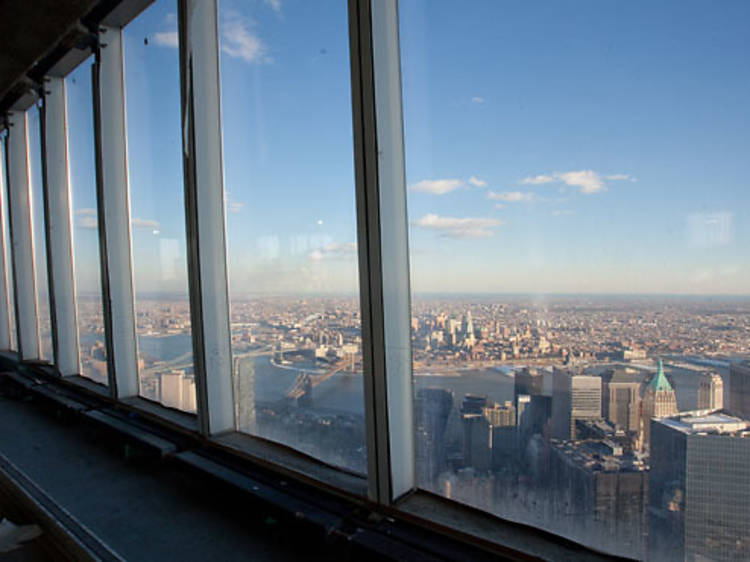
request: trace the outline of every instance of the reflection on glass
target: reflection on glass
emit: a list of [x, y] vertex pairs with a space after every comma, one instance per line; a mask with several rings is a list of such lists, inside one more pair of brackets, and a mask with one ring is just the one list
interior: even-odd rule
[[237, 429], [280, 442], [338, 466], [364, 474], [366, 465], [364, 434], [360, 320], [357, 278], [354, 186], [346, 2], [318, 2], [252, 3], [222, 0], [220, 7], [221, 82], [235, 402]]
[[418, 485], [506, 518], [537, 526], [619, 555], [657, 560], [738, 560], [750, 558], [750, 362], [750, 291], [749, 230], [743, 212], [750, 204], [745, 160], [750, 143], [750, 121], [747, 29], [750, 11], [746, 2], [724, 2], [720, 9], [669, 1], [647, 4], [476, 1], [469, 3], [418, 0], [399, 3], [413, 299], [412, 314]]
[[188, 291], [181, 139], [179, 57], [177, 46], [176, 1], [159, 0], [124, 28], [124, 54], [127, 109], [128, 167], [132, 213], [132, 235], [139, 364], [140, 391], [143, 396], [181, 410], [195, 412], [196, 404]]
[[91, 69], [93, 62], [93, 55], [66, 77], [65, 82], [69, 169], [73, 226], [73, 246], [80, 357], [82, 375], [102, 384], [107, 384], [106, 354], [104, 340], [103, 307], [101, 280], [96, 191], [96, 179]]
[[34, 257], [38, 313], [37, 317], [39, 330], [41, 359], [54, 363], [52, 339], [52, 334], [47, 266], [47, 254], [45, 230], [45, 221], [42, 176], [41, 145], [40, 112], [37, 107], [33, 107], [26, 112], [29, 155], [29, 165], [30, 199], [31, 203]]
[[7, 192], [5, 187], [7, 179], [6, 162], [6, 146], [7, 132], [3, 130], [0, 134], [0, 210], [3, 214], [0, 218], [5, 246], [3, 249], [5, 264], [6, 281], [8, 301], [7, 305], [9, 313], [10, 335], [10, 350], [16, 350], [17, 346], [15, 312], [13, 266], [10, 251], [10, 240]]

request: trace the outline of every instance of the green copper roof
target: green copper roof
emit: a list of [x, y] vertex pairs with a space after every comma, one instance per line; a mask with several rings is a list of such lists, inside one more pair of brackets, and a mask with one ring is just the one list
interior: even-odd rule
[[652, 379], [648, 385], [650, 389], [657, 392], [662, 391], [673, 391], [672, 387], [669, 382], [664, 373], [662, 361], [663, 360], [659, 359], [658, 368], [656, 375]]

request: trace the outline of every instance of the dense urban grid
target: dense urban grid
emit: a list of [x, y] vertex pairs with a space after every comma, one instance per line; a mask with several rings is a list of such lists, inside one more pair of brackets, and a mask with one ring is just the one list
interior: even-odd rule
[[[418, 485], [501, 516], [539, 526], [614, 553], [641, 558], [735, 560], [750, 559], [750, 301], [738, 298], [602, 296], [471, 297], [415, 298], [411, 304]], [[335, 465], [360, 473], [366, 470], [359, 301], [353, 297], [277, 298], [238, 299], [232, 303], [232, 340], [237, 429], [281, 442]], [[155, 298], [138, 300], [139, 369], [143, 396], [183, 410], [196, 410], [188, 301]], [[100, 304], [83, 298], [79, 304], [83, 372], [103, 382], [107, 379]]]

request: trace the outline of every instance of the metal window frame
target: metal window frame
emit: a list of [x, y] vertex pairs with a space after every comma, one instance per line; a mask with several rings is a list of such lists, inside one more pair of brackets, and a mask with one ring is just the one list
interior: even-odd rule
[[369, 494], [371, 500], [388, 505], [416, 488], [410, 328], [410, 292], [405, 174], [401, 92], [400, 53], [398, 39], [398, 0], [349, 0], [350, 53], [355, 162], [360, 288], [362, 327]]
[[8, 268], [12, 266], [6, 259], [7, 255], [5, 234], [6, 228], [5, 220], [7, 200], [6, 189], [7, 178], [6, 155], [6, 130], [4, 126], [0, 131], [0, 251], [2, 255], [0, 259], [0, 350], [13, 350], [11, 319], [11, 308], [9, 284]]
[[12, 110], [8, 114], [9, 130], [6, 153], [8, 173], [8, 200], [12, 259], [13, 263], [14, 291], [18, 345], [21, 360], [37, 362], [40, 358], [40, 342], [38, 324], [38, 311], [36, 293], [36, 280], [34, 262], [34, 250], [32, 226], [29, 166], [28, 126], [26, 114], [27, 107]]
[[219, 72], [218, 0], [178, 0], [181, 95], [186, 222], [187, 226], [189, 288], [198, 421], [200, 431], [207, 437], [236, 429], [232, 376], [231, 341], [226, 250], [225, 204], [223, 172]]
[[120, 27], [100, 27], [92, 74], [96, 162], [97, 194], [103, 304], [109, 387], [111, 396], [120, 399], [139, 396], [132, 255], [130, 209], [128, 178], [122, 31]]
[[79, 339], [75, 281], [73, 265], [72, 216], [70, 201], [70, 189], [68, 155], [65, 78], [47, 76], [44, 83], [41, 120], [42, 128], [42, 143], [43, 181], [50, 308], [55, 365], [63, 377], [80, 374]]

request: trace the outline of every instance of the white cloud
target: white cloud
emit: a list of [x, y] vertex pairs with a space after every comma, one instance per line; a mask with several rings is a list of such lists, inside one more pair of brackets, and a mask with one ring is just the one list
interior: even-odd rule
[[330, 243], [320, 248], [313, 250], [309, 255], [309, 259], [313, 261], [320, 261], [334, 259], [349, 259], [356, 255], [357, 249], [356, 243], [352, 242], [350, 243]]
[[592, 170], [581, 170], [579, 171], [573, 171], [562, 173], [555, 173], [556, 176], [567, 185], [571, 186], [580, 187], [581, 193], [590, 194], [600, 192], [604, 190], [605, 186], [601, 176]]
[[496, 203], [494, 206], [495, 209], [504, 209], [505, 207], [505, 205], [500, 203]]
[[232, 57], [238, 58], [250, 63], [264, 63], [271, 62], [270, 58], [267, 54], [267, 48], [260, 38], [255, 35], [250, 31], [248, 22], [240, 18], [228, 17], [224, 22], [222, 28], [222, 35], [221, 48], [223, 52]]
[[147, 219], [133, 218], [131, 222], [134, 228], [142, 228], [154, 230], [160, 230], [160, 225], [159, 221]]
[[484, 104], [486, 100], [485, 99], [485, 98], [479, 96], [475, 96], [470, 100], [475, 104]]
[[482, 188], [487, 186], [488, 185], [486, 181], [480, 179], [475, 176], [471, 176], [468, 180], [468, 183], [475, 187], [477, 187]]
[[264, 0], [264, 3], [272, 8], [275, 12], [279, 13], [281, 12], [282, 2], [281, 0]]
[[577, 170], [565, 172], [555, 172], [552, 174], [542, 174], [523, 178], [520, 182], [521, 185], [540, 185], [555, 182], [560, 182], [566, 185], [579, 188], [581, 193], [586, 194], [598, 193], [606, 190], [606, 186], [605, 181], [623, 181], [627, 180], [633, 182], [638, 180], [627, 174], [614, 174], [603, 176], [592, 170]]
[[522, 179], [520, 183], [523, 185], [539, 185], [554, 182], [556, 178], [550, 175], [535, 175], [537, 176], [532, 176]]
[[414, 224], [419, 227], [440, 232], [442, 236], [454, 238], [486, 238], [494, 235], [493, 229], [498, 226], [502, 225], [502, 221], [496, 219], [486, 218], [461, 218], [440, 216], [435, 214], [427, 214], [417, 220]]
[[423, 192], [441, 195], [445, 194], [465, 186], [464, 181], [459, 179], [439, 179], [437, 180], [423, 180], [411, 185], [410, 188], [414, 191]]
[[97, 213], [96, 209], [92, 208], [83, 208], [75, 210], [75, 214], [77, 216], [91, 216], [96, 217]]
[[157, 45], [170, 48], [178, 48], [179, 44], [178, 31], [161, 31], [163, 32], [158, 32], [153, 35], [153, 40]]
[[561, 216], [570, 216], [574, 214], [573, 210], [563, 209], [561, 210], [556, 210], [552, 211], [551, 215], [556, 217]]
[[508, 203], [515, 202], [530, 202], [535, 200], [535, 194], [530, 192], [515, 191], [501, 192], [496, 192], [490, 191], [487, 196], [488, 199], [499, 201], [503, 201]]

